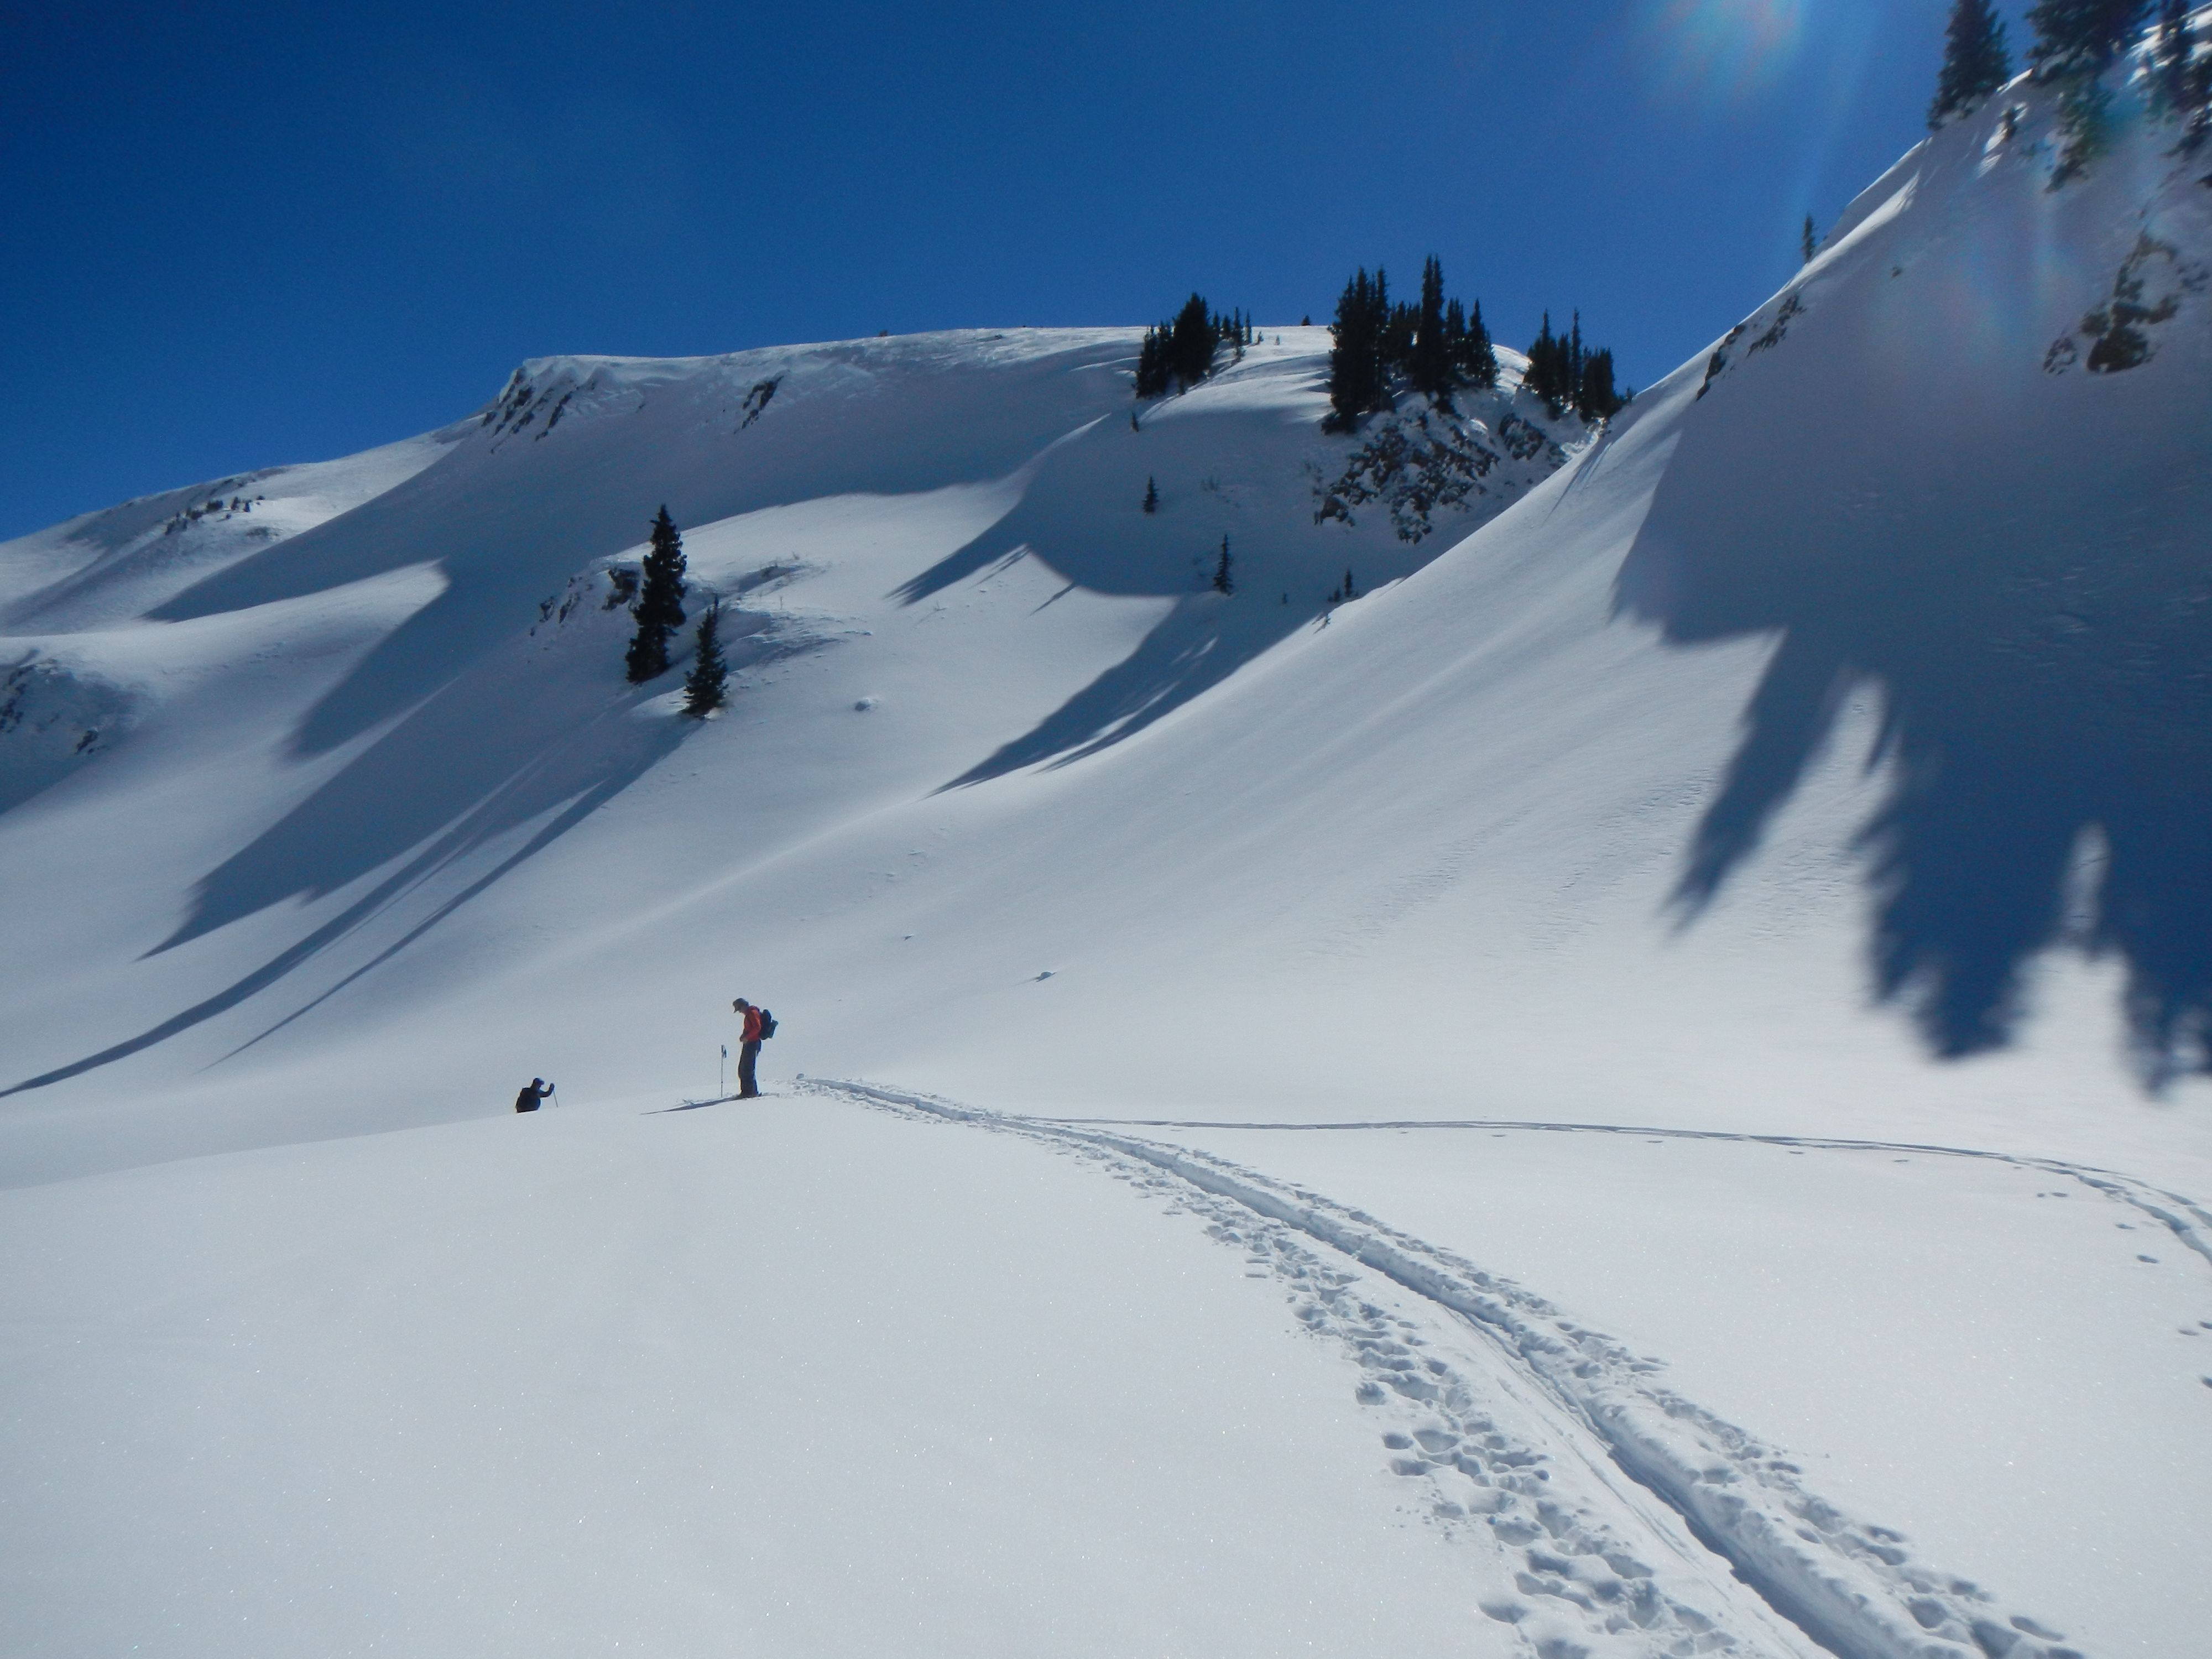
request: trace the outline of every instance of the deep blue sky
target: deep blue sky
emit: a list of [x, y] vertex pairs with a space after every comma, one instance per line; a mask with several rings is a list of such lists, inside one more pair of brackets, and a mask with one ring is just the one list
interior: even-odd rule
[[352, 0], [348, 5], [0, 3], [0, 538], [126, 497], [257, 465], [339, 454], [447, 422], [489, 398], [522, 357], [564, 351], [673, 355], [944, 326], [1151, 321], [1194, 288], [1268, 321], [1324, 320], [1352, 265], [1381, 260], [1402, 283], [1431, 250], [1509, 343], [1524, 344], [1547, 305], [1615, 347], [1626, 379], [1644, 386], [1721, 332], [1788, 275], [1805, 213], [1825, 222], [1921, 134], [1948, 0], [1124, 0], [1114, 5], [943, 0], [933, 5]]

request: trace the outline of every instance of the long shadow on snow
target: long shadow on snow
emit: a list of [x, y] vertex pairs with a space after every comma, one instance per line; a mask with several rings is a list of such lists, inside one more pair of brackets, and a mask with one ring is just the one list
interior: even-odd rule
[[[0, 1097], [77, 1077], [179, 1035], [270, 988], [494, 843], [538, 823], [520, 846], [431, 905], [401, 936], [241, 1046], [252, 1047], [386, 962], [622, 792], [678, 745], [687, 727], [675, 718], [635, 719], [636, 705], [672, 686], [672, 674], [636, 690], [610, 686], [623, 633], [620, 617], [599, 617], [580, 635], [538, 647], [528, 635], [509, 644], [433, 696], [198, 886], [191, 911], [151, 954], [159, 954], [288, 898], [317, 899], [402, 858], [404, 861], [337, 916], [222, 990], [140, 1034], [5, 1089]], [[737, 612], [730, 623], [732, 666], [745, 667], [783, 649], [760, 634], [765, 615]]]
[[515, 676], [505, 657], [440, 693], [201, 884], [193, 912], [154, 953], [167, 951], [287, 896], [319, 896], [415, 848], [403, 863], [331, 920], [230, 985], [142, 1033], [0, 1091], [0, 1098], [80, 1076], [182, 1034], [275, 986], [493, 842], [545, 817], [521, 845], [434, 905], [398, 939], [251, 1040], [258, 1042], [395, 955], [618, 794], [676, 746], [683, 734], [676, 720], [638, 720], [630, 713], [641, 697], [665, 689], [665, 681], [621, 698], [579, 684], [550, 694], [543, 681]]
[[[1894, 789], [1861, 834], [1877, 909], [1870, 949], [1877, 996], [1908, 1005], [1936, 1054], [1965, 1057], [2008, 1043], [2022, 1013], [2022, 969], [2034, 955], [2069, 939], [2125, 963], [2125, 1010], [2140, 1070], [2152, 1087], [2206, 1065], [2212, 1021], [2212, 386], [2179, 347], [2127, 375], [2045, 374], [2032, 322], [1999, 362], [1957, 362], [1959, 343], [1907, 327], [1935, 307], [1857, 318], [1843, 304], [1802, 319], [1781, 349], [1722, 379], [1686, 414], [1680, 441], [1619, 580], [1619, 599], [1685, 645], [1761, 632], [1779, 635], [1724, 781], [1698, 828], [1676, 896], [1694, 916], [1753, 850], [1826, 741], [1852, 687], [1874, 687], [1884, 709], [1875, 761], [1889, 764]], [[2021, 296], [1983, 295], [1977, 315], [2033, 315]], [[2077, 897], [2091, 912], [2086, 932], [2071, 933], [2068, 911]], [[1822, 420], [1835, 409], [1880, 411], [1881, 419]]]
[[1211, 592], [1185, 597], [1127, 659], [1109, 669], [1036, 726], [939, 788], [939, 792], [975, 785], [1032, 765], [1066, 766], [1127, 738], [1224, 679], [1312, 618], [1310, 613], [1265, 605], [1243, 607]]
[[[1035, 764], [1067, 765], [1133, 736], [1215, 685], [1314, 618], [1316, 607], [1265, 602], [1258, 593], [1237, 599], [1210, 591], [1193, 594], [1187, 548], [1166, 551], [1133, 545], [1127, 538], [1066, 534], [1070, 493], [1054, 465], [1069, 453], [1065, 450], [1046, 459], [1041, 477], [1021, 502], [997, 525], [896, 590], [893, 598], [915, 605], [969, 577], [1028, 556], [1045, 562], [1075, 586], [1115, 595], [1175, 598], [1176, 604], [1128, 657], [1109, 669], [1032, 729], [941, 787], [938, 793], [977, 784]], [[1280, 577], [1286, 548], [1264, 543], [1269, 581]]]
[[[1158, 409], [1138, 436], [1109, 418], [1092, 422], [1042, 453], [1021, 501], [988, 530], [896, 589], [890, 597], [913, 607], [1024, 556], [1034, 556], [1075, 586], [1103, 595], [1172, 599], [1173, 606], [1134, 650], [1035, 726], [941, 787], [967, 787], [1031, 765], [1071, 763], [1133, 736], [1227, 678], [1244, 665], [1328, 611], [1322, 596], [1341, 580], [1349, 562], [1369, 589], [1412, 574], [1454, 544], [1465, 531], [1455, 524], [1419, 546], [1399, 540], [1386, 514], [1364, 514], [1361, 528], [1316, 523], [1298, 445], [1285, 442], [1283, 410], [1197, 403], [1165, 419]], [[1234, 598], [1211, 592], [1208, 585], [1224, 530], [1232, 537]], [[1144, 513], [1139, 501], [1154, 472], [1164, 499], [1158, 513]]]

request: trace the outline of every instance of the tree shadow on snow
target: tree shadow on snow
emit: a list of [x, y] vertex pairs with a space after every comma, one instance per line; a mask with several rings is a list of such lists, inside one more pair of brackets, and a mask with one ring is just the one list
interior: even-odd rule
[[[1174, 603], [1137, 647], [1036, 725], [941, 787], [967, 787], [1033, 765], [1067, 765], [1132, 737], [1220, 683], [1329, 609], [1326, 596], [1352, 564], [1364, 590], [1409, 575], [1466, 533], [1455, 524], [1419, 546], [1398, 539], [1386, 514], [1364, 514], [1361, 526], [1317, 524], [1296, 447], [1284, 443], [1280, 410], [1228, 408], [1174, 422], [1172, 447], [1148, 425], [1136, 435], [1112, 419], [1096, 422], [1042, 453], [1019, 501], [992, 527], [895, 589], [890, 597], [910, 607], [933, 601], [960, 583], [992, 574], [1024, 556], [1036, 557], [1075, 588], [1112, 597], [1165, 599]], [[1224, 531], [1231, 540], [1233, 598], [1210, 587]], [[1156, 514], [1139, 507], [1149, 481], [1163, 498]]]
[[[1172, 598], [1175, 603], [1130, 655], [1104, 672], [1029, 731], [939, 787], [939, 793], [975, 785], [1034, 765], [1069, 765], [1134, 735], [1208, 690], [1316, 617], [1317, 605], [1270, 602], [1255, 592], [1235, 599], [1200, 586], [1204, 578], [1185, 547], [1147, 556], [1127, 544], [1050, 533], [1036, 513], [1018, 507], [1006, 520], [896, 590], [893, 596], [908, 605], [919, 605], [969, 578], [1005, 568], [1025, 556], [1038, 558], [1076, 588], [1126, 597]], [[1263, 560], [1270, 579], [1282, 580], [1280, 555]], [[1049, 557], [1028, 538], [1036, 532], [1054, 550]], [[1261, 562], [1261, 550], [1247, 547], [1247, 563]], [[1183, 538], [1191, 547], [1206, 545], [1195, 532]]]
[[[672, 716], [639, 717], [638, 704], [672, 689], [673, 674], [636, 690], [610, 685], [619, 629], [599, 628], [545, 664], [526, 637], [493, 654], [422, 704], [198, 885], [187, 915], [149, 955], [159, 955], [284, 901], [312, 902], [383, 870], [371, 888], [311, 933], [216, 994], [131, 1038], [1, 1091], [0, 1097], [66, 1080], [134, 1054], [201, 1024], [282, 981], [412, 897], [428, 905], [405, 930], [307, 1002], [283, 1015], [241, 1047], [271, 1035], [392, 958], [629, 787], [683, 741], [692, 724]], [[774, 647], [740, 636], [732, 642], [733, 666], [757, 660]], [[480, 871], [459, 866], [520, 837]], [[434, 890], [449, 872], [463, 878], [452, 891]]]
[[[1763, 633], [1778, 636], [1725, 777], [1695, 833], [1676, 896], [1693, 918], [1753, 851], [1822, 747], [1853, 687], [1875, 690], [1883, 709], [1874, 764], [1887, 765], [1893, 788], [1860, 836], [1875, 904], [1870, 953], [1877, 997], [1909, 1006], [1934, 1053], [1954, 1059], [2003, 1047], [2023, 1017], [2023, 971], [2038, 952], [2067, 942], [2119, 957], [2128, 974], [2124, 1007], [2139, 1068], [2152, 1088], [2206, 1066], [2212, 1015], [2212, 396], [2186, 380], [2045, 375], [2033, 352], [2009, 371], [1979, 363], [1948, 375], [1940, 342], [1878, 337], [1843, 321], [1806, 341], [1797, 373], [1732, 374], [1687, 411], [1681, 439], [1619, 579], [1618, 601], [1683, 645]], [[1834, 408], [1882, 417], [1835, 419]]]
[[1105, 672], [1031, 730], [941, 787], [939, 793], [971, 786], [1034, 765], [1067, 766], [1130, 738], [1224, 680], [1312, 618], [1312, 612], [1273, 605], [1238, 605], [1213, 592], [1184, 597], [1128, 657]]

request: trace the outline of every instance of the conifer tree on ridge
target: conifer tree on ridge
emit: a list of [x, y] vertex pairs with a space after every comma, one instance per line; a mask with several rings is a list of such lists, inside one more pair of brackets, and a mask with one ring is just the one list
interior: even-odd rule
[[1328, 390], [1333, 411], [1328, 424], [1336, 429], [1349, 430], [1363, 416], [1390, 408], [1384, 358], [1384, 334], [1389, 312], [1387, 277], [1379, 268], [1371, 279], [1363, 266], [1347, 283], [1338, 302], [1336, 316], [1329, 328], [1334, 342], [1330, 355]]
[[665, 672], [669, 665], [668, 638], [686, 620], [684, 605], [686, 565], [679, 533], [664, 503], [650, 530], [650, 549], [643, 562], [643, 580], [640, 594], [631, 611], [638, 627], [627, 653], [626, 665], [629, 683], [643, 684]]
[[719, 644], [719, 599], [711, 602], [701, 617], [696, 632], [694, 664], [684, 682], [686, 714], [699, 718], [724, 705], [726, 696], [727, 667]]
[[1440, 260], [1431, 254], [1424, 265], [1415, 331], [1407, 366], [1407, 379], [1413, 388], [1439, 407], [1449, 406], [1456, 375], [1446, 327], [1446, 306]]
[[2182, 149], [2193, 151], [2212, 136], [2212, 56], [2199, 55], [2191, 0], [2164, 0], [2156, 31], [2153, 61], [2156, 95], [2169, 113], [2186, 124]]
[[2013, 71], [2004, 25], [1987, 0], [1956, 0], [1947, 28], [1946, 51], [1936, 93], [1927, 118], [1930, 131], [1937, 130], [1952, 117], [1966, 113], [2010, 80]]
[[2149, 10], [2152, 0], [2039, 0], [2026, 15], [2037, 37], [2031, 56], [2041, 79], [2101, 72], [2122, 52]]

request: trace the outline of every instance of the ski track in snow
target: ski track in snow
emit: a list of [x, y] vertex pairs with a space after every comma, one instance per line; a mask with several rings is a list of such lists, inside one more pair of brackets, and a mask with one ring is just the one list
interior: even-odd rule
[[1991, 1161], [2058, 1176], [2135, 1209], [2171, 1231], [2178, 1243], [2212, 1264], [2212, 1211], [2182, 1194], [2152, 1186], [2116, 1171], [2054, 1159], [1930, 1144], [1610, 1125], [1497, 1120], [1381, 1120], [1340, 1122], [1303, 1123], [1100, 1119], [1044, 1119], [1036, 1121], [1065, 1125], [1226, 1131], [1325, 1132], [1441, 1130], [1519, 1131], [1751, 1143], [1794, 1149], [1898, 1153]]
[[[1383, 1437], [1395, 1473], [1425, 1484], [1434, 1522], [1462, 1534], [1483, 1527], [1508, 1553], [1512, 1594], [1483, 1595], [1483, 1612], [1514, 1627], [1519, 1651], [1542, 1659], [1765, 1652], [1782, 1630], [1747, 1631], [1746, 1612], [1767, 1611], [1843, 1659], [2083, 1659], [2057, 1632], [2003, 1608], [1976, 1585], [1914, 1560], [1899, 1533], [1856, 1519], [1805, 1487], [1798, 1467], [1774, 1448], [1654, 1381], [1662, 1364], [1569, 1319], [1536, 1294], [1358, 1210], [1207, 1153], [1138, 1139], [1130, 1129], [1510, 1129], [1747, 1141], [1814, 1150], [1885, 1152], [1993, 1159], [2065, 1177], [2149, 1216], [2212, 1263], [2212, 1214], [2191, 1200], [2113, 1172], [2049, 1159], [1912, 1144], [1611, 1126], [1491, 1121], [1280, 1124], [1020, 1117], [870, 1084], [807, 1078], [799, 1086], [877, 1107], [1026, 1136], [1073, 1152], [1206, 1220], [1210, 1237], [1246, 1249], [1248, 1273], [1284, 1280], [1306, 1329], [1349, 1347], [1369, 1374], [1358, 1398], [1401, 1419]], [[1698, 1553], [1670, 1521], [1725, 1561], [1765, 1608], [1697, 1607]], [[1588, 1501], [1634, 1502], [1607, 1480], [1607, 1460], [1666, 1505], [1632, 1546]], [[1507, 1364], [1502, 1374], [1474, 1363], [1466, 1376], [1437, 1352], [1470, 1328]], [[1676, 1570], [1656, 1570], [1637, 1558], [1672, 1549]], [[1723, 1575], [1707, 1570], [1703, 1586], [1727, 1598]], [[1597, 1442], [1582, 1458], [1577, 1428]]]

